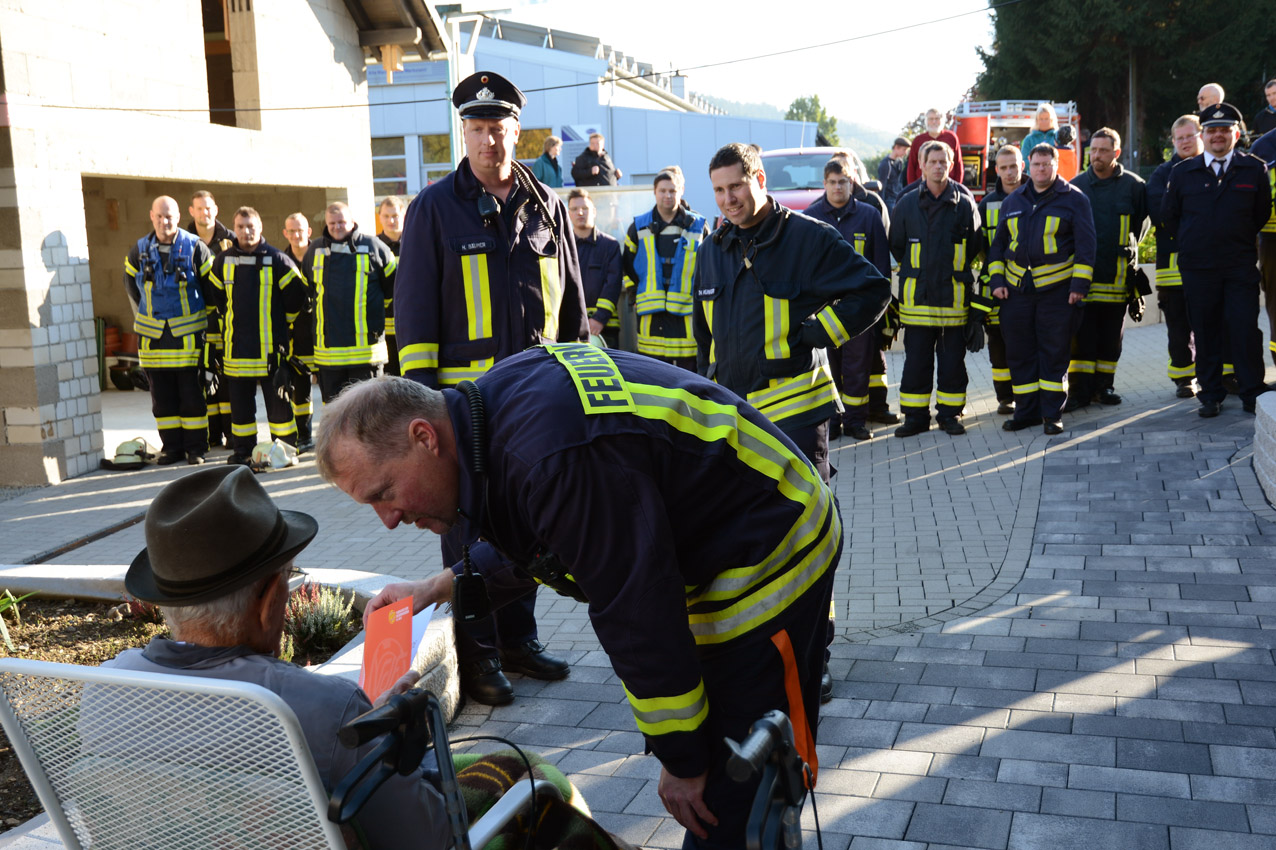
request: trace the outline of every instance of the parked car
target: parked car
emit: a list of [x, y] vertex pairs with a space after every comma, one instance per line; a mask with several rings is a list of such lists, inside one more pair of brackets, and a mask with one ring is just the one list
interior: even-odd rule
[[848, 155], [857, 173], [857, 182], [868, 190], [880, 193], [880, 182], [868, 179], [867, 172], [859, 158], [854, 152], [846, 148], [820, 147], [784, 148], [764, 151], [761, 155], [767, 179], [767, 191], [781, 204], [797, 211], [803, 210], [823, 194], [823, 168], [833, 155], [840, 152]]

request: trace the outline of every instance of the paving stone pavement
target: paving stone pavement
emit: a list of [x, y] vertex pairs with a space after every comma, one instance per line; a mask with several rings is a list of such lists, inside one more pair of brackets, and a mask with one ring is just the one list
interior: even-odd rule
[[[1195, 416], [1195, 402], [1176, 400], [1166, 376], [1164, 326], [1129, 329], [1116, 385], [1126, 403], [1067, 416], [1063, 436], [1001, 431], [985, 354], [973, 355], [965, 437], [937, 432], [897, 440], [884, 425], [870, 443], [837, 442], [831, 456], [848, 537], [835, 586], [839, 632], [831, 650], [836, 697], [823, 710], [819, 734], [820, 780], [816, 799], [824, 846], [830, 850], [1020, 850], [1084, 844], [1096, 848], [1276, 848], [1276, 516], [1259, 491], [1248, 461], [1253, 423], [1234, 400], [1212, 421]], [[537, 605], [543, 638], [574, 665], [569, 680], [552, 684], [514, 677], [518, 701], [503, 709], [469, 705], [458, 717], [453, 735], [498, 734], [543, 753], [572, 776], [603, 825], [645, 848], [678, 848], [682, 829], [664, 814], [654, 792], [660, 766], [646, 755], [619, 685], [580, 605], [542, 592]], [[187, 470], [169, 469], [89, 477], [0, 503], [0, 559], [16, 564], [136, 516], [161, 484]], [[366, 567], [412, 578], [440, 568], [437, 541], [412, 530], [390, 532], [319, 480], [311, 464], [264, 478], [281, 505], [317, 515], [321, 530], [302, 565]], [[137, 524], [47, 560], [53, 563], [128, 563], [143, 544]], [[815, 810], [808, 804], [803, 816], [807, 845], [814, 847]], [[889, 376], [897, 380], [903, 355], [890, 354]]]

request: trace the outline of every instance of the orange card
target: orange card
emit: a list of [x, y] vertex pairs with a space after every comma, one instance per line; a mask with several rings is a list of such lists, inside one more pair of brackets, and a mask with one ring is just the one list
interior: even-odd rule
[[359, 684], [373, 702], [394, 684], [410, 668], [412, 647], [412, 600], [410, 596], [375, 611], [369, 619], [365, 635], [363, 661]]

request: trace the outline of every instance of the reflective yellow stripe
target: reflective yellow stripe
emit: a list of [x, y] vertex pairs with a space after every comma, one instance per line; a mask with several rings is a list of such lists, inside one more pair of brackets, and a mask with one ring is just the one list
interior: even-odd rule
[[1006, 381], [1011, 380], [1011, 374], [1008, 368], [994, 368], [992, 370], [992, 376], [994, 381]]
[[151, 368], [184, 368], [198, 366], [202, 353], [202, 346], [196, 348], [194, 335], [187, 335], [176, 338], [181, 344], [181, 348], [154, 348], [152, 339], [144, 337], [140, 340], [139, 359], [141, 366]]
[[965, 238], [954, 244], [953, 257], [953, 271], [964, 271], [967, 251], [967, 241]]
[[294, 416], [306, 416], [312, 414], [312, 403], [308, 396], [305, 401], [300, 403], [293, 402], [292, 405]]
[[256, 421], [247, 423], [236, 423], [232, 422], [231, 427], [232, 436], [243, 437], [255, 437], [258, 431]]
[[964, 406], [966, 402], [966, 393], [949, 393], [936, 391], [936, 401], [938, 405], [954, 406], [959, 407]]
[[465, 255], [461, 260], [468, 326], [470, 340], [489, 338], [493, 335], [487, 257], [485, 253]]
[[853, 234], [854, 248], [858, 254], [863, 255], [866, 244], [866, 234], [858, 233]]
[[672, 697], [638, 698], [622, 683], [635, 717], [638, 728], [643, 734], [653, 736], [697, 730], [707, 717], [709, 705], [702, 680], [692, 691]]
[[593, 345], [575, 344], [545, 345], [546, 349], [566, 368], [576, 388], [585, 414], [633, 412], [634, 404], [617, 366], [604, 351]]
[[[1276, 232], [1276, 203], [1274, 205], [1272, 214], [1262, 228], [1262, 232]], [[1273, 199], [1276, 201], [1276, 168], [1269, 168], [1267, 174]]]
[[849, 341], [850, 337], [844, 326], [835, 312], [834, 306], [830, 305], [819, 312], [816, 317], [820, 322], [831, 341], [831, 347], [838, 347]]
[[1021, 395], [1034, 393], [1040, 390], [1040, 382], [1034, 382], [1023, 384], [1012, 384], [1012, 392], [1016, 395]]
[[816, 408], [820, 405], [835, 401], [836, 392], [827, 363], [793, 377], [772, 380], [766, 388], [748, 393], [746, 400], [773, 422], [778, 422]]
[[474, 361], [467, 367], [441, 367], [438, 371], [438, 383], [443, 386], [453, 386], [464, 380], [476, 380], [484, 375], [494, 364], [493, 358], [481, 361]]
[[779, 299], [764, 295], [765, 338], [764, 347], [766, 359], [787, 359], [791, 354], [788, 340], [789, 330], [789, 303], [787, 299]]
[[209, 421], [207, 415], [199, 417], [180, 417], [181, 427], [185, 430], [207, 430], [209, 426]]
[[931, 394], [928, 392], [924, 394], [918, 393], [907, 393], [900, 391], [900, 403], [901, 407], [907, 407], [927, 409], [930, 407]]
[[295, 421], [291, 419], [287, 422], [283, 423], [279, 423], [269, 422], [269, 431], [272, 436], [279, 437], [286, 437], [297, 433], [297, 427]]
[[399, 356], [401, 367], [404, 372], [416, 369], [437, 369], [439, 365], [439, 343], [418, 343], [399, 348]]
[[559, 265], [556, 257], [540, 257], [539, 263], [542, 300], [544, 311], [543, 338], [553, 340], [558, 339], [558, 318], [563, 296], [563, 289], [559, 279]]
[[884, 373], [874, 373], [869, 375], [869, 388], [885, 388], [887, 385]]
[[1167, 374], [1169, 378], [1174, 379], [1195, 378], [1195, 368], [1194, 364], [1190, 364], [1184, 367], [1175, 367], [1171, 361], [1167, 361]]
[[1119, 223], [1118, 246], [1123, 248], [1130, 235], [1130, 226], [1131, 216], [1128, 214], [1121, 214]]
[[867, 404], [869, 399], [868, 395], [860, 396], [852, 396], [844, 393], [840, 396], [844, 404], [851, 407], [859, 407]]
[[[1165, 268], [1157, 267], [1155, 274], [1155, 280], [1158, 287], [1169, 286], [1182, 286], [1182, 280], [1178, 265], [1178, 252], [1172, 252], [1168, 258], [1168, 264]], [[1274, 169], [1272, 173], [1276, 173]]]
[[176, 429], [181, 428], [182, 422], [180, 416], [173, 416], [169, 417], [156, 417], [156, 424], [158, 430]]
[[1105, 374], [1115, 374], [1117, 370], [1117, 361], [1104, 361], [1100, 360], [1096, 362], [1096, 369], [1098, 373]]
[[910, 264], [913, 269], [917, 270], [921, 270], [921, 246], [920, 241], [914, 241], [910, 243], [909, 256]]
[[1093, 374], [1096, 369], [1096, 365], [1094, 361], [1090, 361], [1072, 360], [1069, 365], [1068, 371], [1080, 374]]
[[1046, 216], [1043, 234], [1043, 250], [1046, 255], [1057, 253], [1058, 249], [1057, 238], [1057, 234], [1061, 221], [1060, 217], [1054, 216]]
[[1006, 222], [1010, 237], [1008, 253], [1012, 254], [1017, 250], [1018, 228], [1018, 217], [1010, 217]]
[[324, 272], [325, 251], [316, 250], [313, 260], [312, 271], [312, 281], [316, 294], [316, 305], [315, 310], [316, 314], [315, 335], [316, 345], [326, 339], [326, 318], [325, 303]]
[[1093, 280], [1093, 266], [1077, 263], [1072, 267], [1072, 276], [1075, 277], [1087, 280]]
[[[648, 228], [644, 228], [637, 233], [643, 251], [636, 259], [645, 263], [646, 269], [635, 298], [635, 309], [638, 315], [643, 316], [665, 311], [666, 307], [666, 293], [662, 285], [662, 279], [655, 242], [655, 237]], [[634, 245], [633, 250], [638, 254], [638, 245]], [[628, 240], [628, 244], [634, 244]]]
[[1041, 391], [1048, 392], [1052, 391], [1061, 393], [1065, 392], [1065, 384], [1061, 382], [1048, 381], [1048, 380], [1043, 379], [1039, 381], [1039, 386]]
[[370, 255], [366, 253], [357, 253], [355, 257], [356, 261], [355, 300], [353, 313], [355, 336], [354, 347], [364, 347], [369, 345], [369, 336], [367, 320], [367, 314], [370, 262]]

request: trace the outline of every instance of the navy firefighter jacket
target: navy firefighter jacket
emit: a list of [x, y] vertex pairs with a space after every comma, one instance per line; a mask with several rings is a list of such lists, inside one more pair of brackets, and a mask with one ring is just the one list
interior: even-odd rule
[[638, 725], [653, 752], [674, 776], [691, 777], [707, 771], [714, 746], [707, 719], [717, 706], [729, 705], [731, 694], [707, 692], [701, 671], [719, 647], [760, 636], [769, 644], [775, 620], [807, 593], [816, 591], [838, 561], [842, 539], [841, 521], [831, 491], [792, 443], [761, 414], [724, 389], [688, 371], [646, 357], [577, 343], [536, 347], [499, 363], [476, 383], [483, 394], [488, 445], [486, 485], [470, 466], [474, 429], [467, 397], [457, 389], [444, 392], [461, 462], [459, 502], [463, 532], [484, 538], [470, 550], [475, 569], [494, 585], [544, 549], [556, 555], [587, 600], [592, 625], [625, 688]]
[[1058, 177], [1044, 192], [1037, 192], [1030, 179], [1003, 201], [997, 231], [988, 250], [989, 287], [993, 290], [1006, 286], [1018, 291], [1040, 291], [1067, 284], [1071, 292], [1087, 295], [1093, 277], [1096, 252], [1096, 234], [1089, 200], [1081, 190]]
[[[543, 342], [586, 340], [588, 327], [575, 239], [563, 201], [533, 177], [526, 167], [516, 163], [516, 184], [503, 203], [487, 192], [472, 171], [466, 157], [456, 169], [413, 199], [405, 216], [400, 264], [394, 295], [395, 330], [403, 375], [428, 386], [452, 386], [463, 380], [474, 380], [501, 359]], [[486, 217], [480, 212], [480, 203], [492, 205]]]
[[829, 369], [826, 348], [836, 348], [873, 326], [890, 302], [889, 282], [830, 225], [785, 208], [768, 196], [771, 213], [748, 233], [726, 222], [700, 246], [695, 275], [697, 370], [744, 398], [771, 419], [787, 428], [803, 427], [827, 419], [839, 403]]
[[1172, 168], [1162, 205], [1162, 222], [1166, 231], [1177, 238], [1179, 267], [1184, 269], [1253, 268], [1258, 262], [1257, 237], [1270, 217], [1272, 206], [1271, 190], [1264, 162], [1256, 157], [1236, 151], [1221, 179], [1205, 164], [1204, 153], [1182, 161]]

